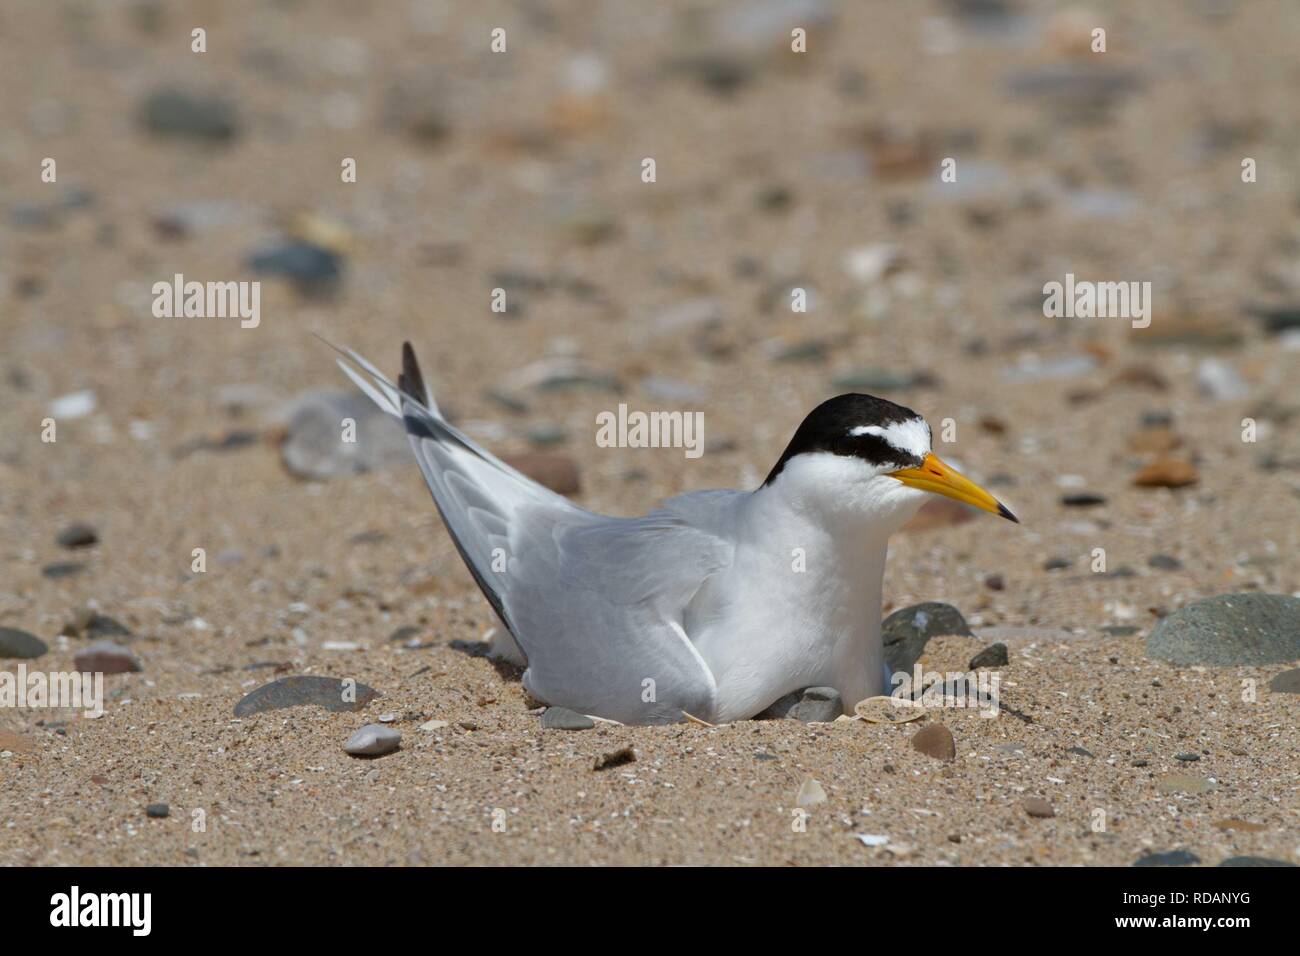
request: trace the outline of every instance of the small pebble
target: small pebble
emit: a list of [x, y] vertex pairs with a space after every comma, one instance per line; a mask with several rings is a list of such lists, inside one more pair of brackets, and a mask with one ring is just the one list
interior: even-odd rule
[[379, 724], [367, 724], [353, 733], [346, 742], [344, 748], [346, 752], [354, 756], [368, 756], [375, 757], [385, 755], [399, 749], [402, 734], [393, 728]]
[[802, 807], [818, 805], [827, 801], [827, 796], [820, 782], [810, 776], [804, 779], [796, 797], [796, 805]]
[[951, 733], [944, 725], [936, 723], [923, 728], [911, 738], [911, 744], [914, 749], [933, 758], [948, 761], [955, 759], [956, 753], [955, 741]]
[[58, 534], [57, 543], [63, 547], [70, 549], [76, 549], [89, 547], [95, 545], [99, 540], [96, 530], [88, 524], [79, 522], [68, 526]]
[[1294, 867], [1298, 864], [1272, 858], [1253, 856], [1236, 856], [1225, 859], [1217, 865], [1221, 867]]
[[1055, 810], [1049, 801], [1040, 797], [1027, 797], [1022, 799], [1022, 807], [1029, 816], [1036, 818], [1052, 818], [1056, 816]]
[[550, 707], [542, 714], [541, 725], [544, 729], [571, 730], [586, 730], [594, 728], [595, 724], [590, 717], [562, 707]]
[[0, 627], [0, 659], [33, 659], [39, 657], [48, 651], [48, 645], [38, 637], [20, 629], [8, 627]]
[[296, 675], [283, 678], [261, 686], [243, 697], [234, 708], [234, 717], [244, 717], [265, 711], [307, 705], [315, 705], [331, 711], [355, 711], [365, 706], [379, 695], [376, 690], [359, 682], [353, 682], [317, 675]]
[[1185, 850], [1176, 850], [1165, 852], [1150, 852], [1135, 861], [1131, 866], [1138, 867], [1189, 866], [1202, 862], [1195, 854]]
[[234, 106], [223, 98], [176, 89], [159, 89], [148, 96], [141, 105], [139, 116], [142, 126], [154, 135], [212, 143], [233, 140], [238, 129]]
[[1093, 507], [1106, 504], [1108, 498], [1099, 494], [1083, 492], [1063, 495], [1060, 500], [1062, 505], [1069, 507]]
[[1006, 666], [1009, 662], [1008, 648], [1006, 644], [999, 642], [990, 645], [982, 650], [971, 659], [968, 666], [972, 670], [976, 670]]
[[599, 771], [616, 767], [636, 761], [635, 752], [631, 746], [624, 746], [603, 754], [594, 759], [592, 770]]
[[1161, 456], [1145, 466], [1134, 476], [1133, 483], [1140, 487], [1152, 487], [1179, 488], [1199, 482], [1199, 472], [1190, 462]]
[[51, 579], [60, 579], [73, 576], [85, 570], [86, 565], [76, 562], [55, 562], [42, 567], [41, 572], [44, 577]]
[[1270, 691], [1278, 693], [1300, 694], [1300, 668], [1281, 672], [1272, 678], [1268, 686]]
[[169, 817], [170, 813], [170, 808], [168, 804], [164, 803], [154, 803], [146, 806], [146, 815], [151, 818], [160, 819]]
[[824, 687], [810, 687], [784, 696], [757, 715], [754, 719], [790, 719], [806, 723], [831, 722], [843, 715], [843, 706], [841, 697], [834, 688]]
[[83, 390], [58, 397], [51, 403], [49, 408], [51, 416], [58, 420], [74, 419], [83, 417], [95, 411], [97, 403], [95, 391], [91, 390]]
[[99, 641], [77, 652], [74, 657], [74, 664], [79, 671], [95, 673], [112, 674], [142, 671], [141, 665], [129, 649], [110, 641]]

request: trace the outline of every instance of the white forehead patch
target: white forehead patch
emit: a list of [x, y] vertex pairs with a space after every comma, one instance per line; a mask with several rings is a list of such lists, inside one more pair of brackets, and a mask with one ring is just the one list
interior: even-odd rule
[[880, 437], [893, 447], [921, 459], [931, 451], [931, 431], [927, 422], [920, 417], [884, 426], [871, 425], [854, 427], [848, 435], [857, 436], [868, 434]]

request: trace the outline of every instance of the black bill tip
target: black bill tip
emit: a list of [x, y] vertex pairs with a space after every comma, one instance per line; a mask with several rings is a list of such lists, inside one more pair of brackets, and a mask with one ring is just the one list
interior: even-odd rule
[[1020, 524], [1019, 520], [1007, 507], [998, 501], [998, 511], [999, 515], [1015, 523]]

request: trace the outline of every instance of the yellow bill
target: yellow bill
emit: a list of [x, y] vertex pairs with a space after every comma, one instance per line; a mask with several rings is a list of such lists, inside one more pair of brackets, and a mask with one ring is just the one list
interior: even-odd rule
[[889, 474], [909, 486], [948, 497], [1019, 523], [1015, 515], [986, 491], [965, 477], [931, 453], [926, 455], [920, 467], [903, 469]]

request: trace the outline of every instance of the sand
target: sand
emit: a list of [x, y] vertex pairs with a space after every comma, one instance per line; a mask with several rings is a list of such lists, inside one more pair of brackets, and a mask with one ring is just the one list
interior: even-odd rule
[[[36, 709], [0, 709], [0, 863], [120, 865], [429, 864], [1128, 864], [1150, 851], [1189, 850], [1206, 865], [1244, 854], [1300, 863], [1298, 698], [1266, 687], [1286, 667], [1181, 668], [1145, 659], [1144, 637], [1160, 616], [1205, 596], [1243, 591], [1295, 594], [1300, 578], [1294, 346], [1262, 329], [1249, 307], [1298, 302], [1293, 60], [1300, 21], [1274, 3], [1239, 3], [1216, 17], [1185, 3], [1095, 6], [1109, 34], [1105, 68], [1137, 78], [1098, 119], [1079, 123], [1066, 105], [1011, 91], [1016, 71], [1095, 68], [1076, 48], [1078, 11], [1030, 3], [997, 27], [965, 22], [948, 5], [840, 4], [801, 57], [710, 33], [702, 5], [458, 4], [427, 20], [399, 2], [359, 16], [353, 6], [238, 3], [31, 4], [0, 14], [0, 213], [0, 435], [0, 624], [36, 633], [52, 648], [28, 667], [66, 671], [87, 638], [59, 635], [76, 608], [89, 604], [128, 627], [141, 672], [108, 676], [104, 717]], [[498, 453], [526, 452], [544, 426], [567, 436], [550, 450], [578, 462], [585, 508], [630, 515], [683, 490], [757, 485], [805, 413], [845, 374], [869, 366], [931, 375], [936, 384], [886, 393], [957, 433], [937, 449], [1012, 506], [1021, 527], [988, 516], [899, 535], [884, 588], [889, 610], [933, 599], [959, 607], [980, 636], [932, 641], [923, 665], [958, 669], [993, 638], [1010, 645], [998, 717], [947, 708], [908, 725], [753, 723], [543, 732], [514, 670], [484, 656], [496, 620], [448, 540], [413, 463], [313, 483], [290, 475], [281, 458], [279, 408], [304, 389], [349, 387], [312, 331], [353, 347], [393, 373], [406, 338], [456, 421]], [[139, 128], [139, 103], [160, 87], [214, 92], [235, 104], [238, 133], [229, 144], [162, 139]], [[595, 417], [617, 405], [704, 411], [707, 453], [597, 447]], [[1066, 276], [1153, 282], [1153, 322], [1044, 318], [1041, 287]], [[359, 714], [297, 709], [233, 718], [242, 695], [287, 673], [354, 677], [383, 693]], [[202, 281], [262, 279], [261, 322], [152, 316], [150, 286], [177, 273]], [[346, 266], [336, 295], [311, 297], [248, 268], [248, 257], [290, 232], [328, 238]], [[623, 389], [519, 390], [529, 410], [512, 414], [489, 396], [542, 356], [575, 352]], [[1165, 411], [1199, 481], [1181, 489], [1135, 487], [1142, 415]], [[708, 88], [686, 63], [707, 41], [753, 73], [732, 93]], [[372, 761], [342, 751], [353, 730], [391, 713], [403, 748]], [[53, 400], [89, 388], [96, 409], [40, 439]], [[910, 747], [912, 733], [934, 722], [953, 732], [956, 759], [940, 761]], [[1229, 364], [1241, 392], [1216, 399], [1197, 384], [1206, 357]], [[889, 244], [886, 276], [854, 275], [846, 256]], [[393, 89], [437, 105], [440, 139], [410, 133], [422, 119]], [[55, 536], [74, 520], [92, 524], [100, 543], [71, 552]], [[675, 326], [664, 316], [704, 299], [717, 327]], [[812, 776], [828, 798], [798, 814], [795, 795]], [[254, 439], [230, 451], [189, 450], [235, 432]], [[524, 311], [506, 319], [490, 311], [497, 286]], [[1085, 362], [1075, 374], [1024, 375], [1060, 359]], [[938, 182], [943, 157], [956, 156], [959, 191]], [[627, 746], [636, 760], [594, 771], [596, 760]], [[789, 311], [791, 287], [812, 290], [807, 314]], [[1060, 503], [1081, 490], [1106, 498], [1090, 509]], [[1046, 797], [1055, 816], [1029, 816], [1023, 798]], [[495, 25], [509, 30], [505, 55], [487, 49]], [[51, 579], [42, 567], [81, 562], [81, 573]], [[189, 52], [194, 26], [208, 29], [207, 53]], [[340, 182], [342, 158], [358, 159], [358, 182]], [[1258, 182], [1241, 182], [1241, 157], [1257, 159]], [[39, 181], [42, 158], [57, 159], [57, 183]], [[641, 182], [642, 158], [656, 159], [657, 182]], [[1258, 442], [1242, 442], [1244, 417], [1259, 422]], [[1189, 344], [1150, 344], [1190, 326]], [[1151, 568], [1155, 554], [1177, 557], [1181, 570]], [[388, 640], [409, 625], [420, 648]]]

